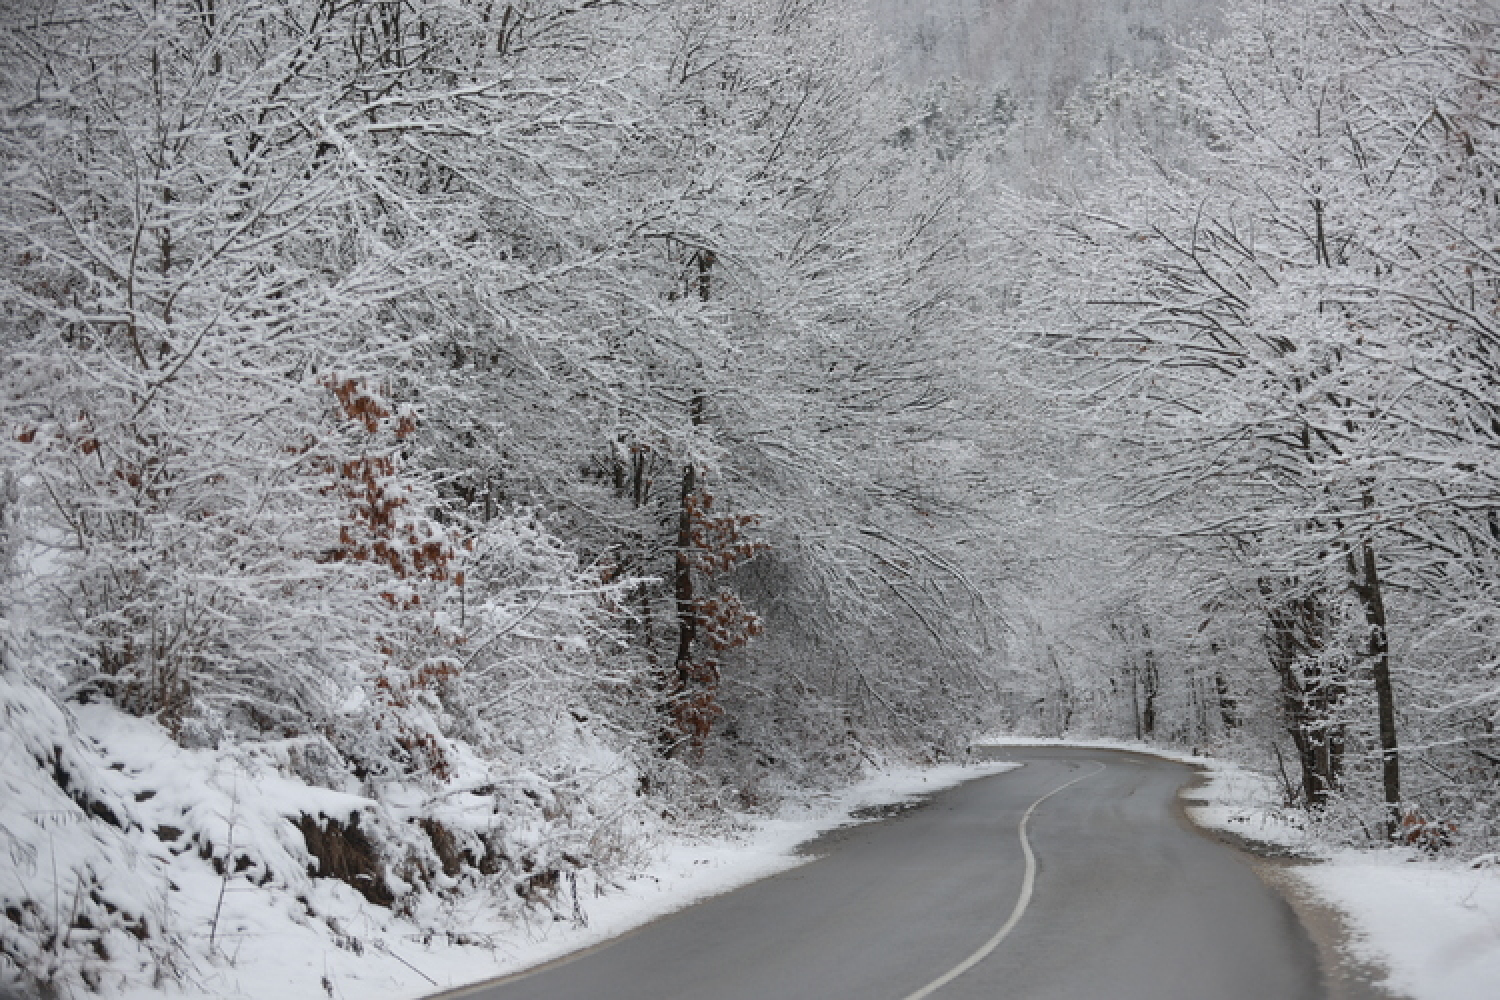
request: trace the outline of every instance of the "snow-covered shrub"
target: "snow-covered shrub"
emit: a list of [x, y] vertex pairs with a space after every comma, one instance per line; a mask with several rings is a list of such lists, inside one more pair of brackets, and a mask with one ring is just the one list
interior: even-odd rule
[[165, 880], [141, 835], [144, 827], [123, 775], [111, 769], [77, 728], [67, 710], [13, 668], [0, 669], [0, 845], [7, 862], [0, 866], [0, 987], [74, 981], [96, 989], [135, 976], [149, 981], [160, 972], [172, 975], [177, 939], [166, 918]]

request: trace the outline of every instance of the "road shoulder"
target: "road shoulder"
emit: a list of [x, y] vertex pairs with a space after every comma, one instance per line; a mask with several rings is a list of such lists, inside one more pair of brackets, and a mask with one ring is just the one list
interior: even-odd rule
[[1387, 991], [1380, 984], [1389, 978], [1389, 971], [1379, 964], [1356, 954], [1355, 933], [1345, 913], [1310, 890], [1296, 873], [1299, 868], [1320, 864], [1319, 860], [1270, 841], [1260, 841], [1228, 829], [1199, 821], [1194, 813], [1202, 814], [1198, 807], [1210, 805], [1206, 795], [1213, 774], [1207, 766], [1195, 765], [1196, 778], [1178, 792], [1179, 820], [1199, 833], [1236, 850], [1245, 858], [1260, 879], [1288, 902], [1317, 948], [1319, 964], [1329, 1000], [1409, 1000], [1401, 995]]

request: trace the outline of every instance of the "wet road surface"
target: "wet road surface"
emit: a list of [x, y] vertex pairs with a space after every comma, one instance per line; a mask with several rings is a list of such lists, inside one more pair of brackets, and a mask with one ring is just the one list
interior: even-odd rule
[[1176, 794], [1194, 775], [1186, 765], [1124, 752], [1066, 747], [1007, 747], [992, 754], [1024, 763], [1020, 769], [960, 785], [895, 818], [835, 832], [808, 846], [818, 860], [676, 913], [580, 955], [501, 981], [441, 995], [481, 1000], [1061, 1000], [1308, 1000], [1324, 997], [1315, 947], [1286, 902], [1260, 880], [1240, 853], [1195, 831], [1183, 820]]

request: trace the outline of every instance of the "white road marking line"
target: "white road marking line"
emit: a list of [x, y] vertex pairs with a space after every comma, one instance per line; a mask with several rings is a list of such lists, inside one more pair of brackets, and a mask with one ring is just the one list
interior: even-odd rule
[[1033, 893], [1037, 865], [1027, 834], [1027, 826], [1032, 815], [1041, 804], [1073, 785], [1106, 769], [1102, 762], [1094, 761], [1096, 769], [1066, 782], [1039, 798], [1029, 806], [1018, 825], [1018, 832], [1026, 864], [1021, 890], [1010, 916], [994, 935], [966, 959], [924, 987], [907, 996], [902, 1000], [922, 1000], [971, 969], [991, 953], [1012, 931], [1022, 918]]

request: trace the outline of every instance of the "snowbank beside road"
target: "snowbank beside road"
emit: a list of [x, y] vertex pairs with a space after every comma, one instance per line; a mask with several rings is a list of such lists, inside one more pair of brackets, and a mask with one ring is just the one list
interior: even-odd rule
[[1353, 960], [1385, 970], [1387, 978], [1378, 984], [1390, 993], [1413, 1000], [1491, 1000], [1500, 994], [1500, 867], [1434, 856], [1408, 846], [1358, 849], [1325, 845], [1300, 825], [1298, 812], [1280, 807], [1281, 794], [1274, 780], [1222, 761], [1212, 761], [1209, 785], [1192, 793], [1207, 803], [1189, 810], [1198, 823], [1285, 848], [1315, 863], [1288, 868], [1287, 875], [1342, 913], [1352, 934], [1346, 949]]
[[1472, 868], [1456, 862], [1423, 858], [1409, 848], [1374, 851], [1338, 850], [1326, 856], [1325, 863], [1297, 869], [1295, 874], [1315, 892], [1345, 912], [1357, 935], [1349, 947], [1354, 957], [1383, 966], [1390, 972], [1385, 985], [1391, 992], [1418, 1000], [1493, 1000], [1500, 992], [1500, 868]]

